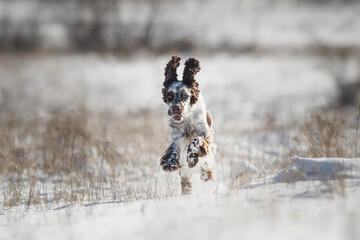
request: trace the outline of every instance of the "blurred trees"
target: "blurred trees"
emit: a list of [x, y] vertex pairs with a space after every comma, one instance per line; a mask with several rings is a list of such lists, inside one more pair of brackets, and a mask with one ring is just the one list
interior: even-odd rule
[[[62, 50], [72, 49], [81, 51], [86, 50], [94, 51], [111, 50], [131, 51], [140, 47], [148, 47], [152, 40], [154, 23], [159, 5], [160, 0], [108, 0], [104, 1], [96, 0], [29, 0], [25, 2], [20, 0], [8, 1], [0, 1], [0, 50], [16, 51], [20, 50], [32, 50], [41, 48], [47, 40], [46, 38], [53, 33], [48, 29], [55, 29], [54, 37], [50, 37], [51, 41], [63, 41], [66, 39], [65, 43], [56, 44], [49, 42], [51, 44], [64, 46]], [[125, 22], [123, 15], [128, 15], [126, 7], [133, 9], [140, 6], [142, 11], [138, 12], [139, 16], [125, 16]], [[56, 30], [65, 36], [57, 39]]]
[[[140, 49], [144, 49], [156, 52], [168, 52], [173, 50], [186, 51], [197, 49], [208, 51], [255, 52], [291, 48], [308, 48], [316, 39], [309, 39], [313, 33], [306, 32], [305, 27], [309, 26], [319, 35], [325, 32], [330, 34], [326, 41], [331, 41], [332, 34], [337, 31], [343, 31], [348, 34], [359, 28], [355, 25], [358, 20], [357, 13], [344, 17], [336, 16], [333, 24], [327, 24], [333, 13], [333, 8], [328, 8], [323, 15], [324, 19], [316, 22], [316, 14], [323, 11], [318, 6], [324, 6], [335, 2], [335, 8], [357, 3], [353, 0], [249, 0], [232, 0], [220, 2], [216, 0], [185, 0], [181, 1], [169, 0], [0, 0], [0, 51], [44, 50], [67, 51], [71, 50], [84, 51], [113, 51], [131, 53]], [[296, 8], [301, 4], [306, 5], [310, 13], [303, 12], [303, 8]], [[288, 21], [289, 12], [297, 14]], [[279, 11], [272, 11], [276, 6], [281, 6]], [[357, 9], [350, 6], [346, 9]], [[281, 10], [284, 6], [289, 9]]]
[[109, 0], [105, 1], [91, 0], [66, 0], [71, 3], [72, 10], [70, 12], [70, 18], [71, 20], [67, 22], [67, 26], [70, 40], [73, 44], [76, 49], [85, 50], [100, 50], [108, 47], [105, 40], [105, 34], [106, 27], [115, 23], [116, 19], [116, 15], [118, 12], [118, 4], [121, 0]]

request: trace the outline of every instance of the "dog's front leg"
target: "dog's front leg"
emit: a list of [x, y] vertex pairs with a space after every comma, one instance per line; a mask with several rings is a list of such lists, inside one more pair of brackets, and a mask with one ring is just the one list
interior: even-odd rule
[[180, 166], [179, 162], [180, 152], [178, 145], [177, 146], [176, 142], [173, 142], [168, 148], [165, 152], [161, 160], [160, 164], [164, 171], [171, 172], [176, 170], [181, 167]]
[[207, 155], [209, 151], [209, 149], [210, 141], [208, 137], [205, 137], [205, 135], [201, 135], [203, 136], [198, 136], [192, 139], [188, 147], [187, 153], [188, 157], [187, 155], [188, 166], [191, 168], [195, 167], [199, 161], [199, 157], [202, 157]]

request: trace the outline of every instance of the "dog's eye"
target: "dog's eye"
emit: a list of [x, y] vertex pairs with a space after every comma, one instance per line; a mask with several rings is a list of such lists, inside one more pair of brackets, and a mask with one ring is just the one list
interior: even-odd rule
[[180, 96], [182, 99], [187, 99], [188, 97], [189, 96], [185, 93], [181, 93]]
[[174, 94], [170, 93], [167, 95], [168, 100], [171, 101], [172, 101], [174, 96], [172, 95]]

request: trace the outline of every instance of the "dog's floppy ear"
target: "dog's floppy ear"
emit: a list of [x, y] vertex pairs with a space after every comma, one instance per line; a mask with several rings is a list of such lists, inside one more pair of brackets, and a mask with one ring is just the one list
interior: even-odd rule
[[195, 104], [197, 102], [199, 95], [200, 92], [198, 87], [199, 85], [197, 81], [196, 83], [195, 75], [201, 70], [199, 61], [193, 58], [189, 58], [185, 63], [185, 66], [183, 74], [183, 83], [188, 86], [190, 90], [192, 95], [190, 101], [191, 104]]
[[172, 58], [167, 64], [164, 70], [165, 70], [164, 76], [165, 74], [165, 80], [163, 84], [164, 88], [162, 90], [163, 97], [163, 101], [166, 103], [167, 102], [166, 95], [166, 90], [172, 82], [177, 81], [178, 81], [177, 76], [178, 76], [176, 70], [177, 72], [177, 69], [180, 64], [180, 62], [181, 58], [178, 56], [172, 56]]

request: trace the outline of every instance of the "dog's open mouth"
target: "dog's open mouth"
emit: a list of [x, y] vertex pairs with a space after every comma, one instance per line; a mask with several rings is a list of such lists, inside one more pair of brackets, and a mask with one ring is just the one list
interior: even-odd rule
[[182, 116], [180, 115], [173, 115], [172, 118], [177, 121], [181, 121], [182, 120]]

